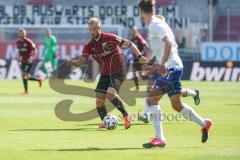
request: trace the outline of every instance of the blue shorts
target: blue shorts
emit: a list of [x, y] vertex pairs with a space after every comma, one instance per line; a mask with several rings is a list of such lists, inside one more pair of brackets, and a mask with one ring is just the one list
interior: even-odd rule
[[150, 79], [155, 81], [151, 89], [156, 90], [154, 89], [158, 89], [164, 92], [165, 93], [167, 93], [170, 98], [172, 96], [178, 94], [182, 92], [181, 80], [183, 73], [183, 68], [181, 67], [174, 67], [176, 68], [172, 68], [168, 69], [168, 74], [166, 76], [162, 76], [158, 74], [154, 74], [149, 77]]

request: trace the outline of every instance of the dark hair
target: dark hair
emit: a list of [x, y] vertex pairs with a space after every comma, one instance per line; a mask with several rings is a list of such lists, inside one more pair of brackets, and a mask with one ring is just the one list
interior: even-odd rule
[[138, 6], [143, 12], [148, 13], [154, 13], [155, 9], [155, 0], [140, 0], [138, 4]]

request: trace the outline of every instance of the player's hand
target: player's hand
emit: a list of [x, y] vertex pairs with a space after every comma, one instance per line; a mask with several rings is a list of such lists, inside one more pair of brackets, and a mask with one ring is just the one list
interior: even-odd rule
[[161, 75], [166, 75], [167, 73], [167, 65], [166, 64], [164, 65], [160, 64], [158, 67], [157, 72]]
[[22, 60], [17, 59], [18, 64], [21, 65], [22, 64]]
[[150, 68], [147, 63], [146, 63], [142, 65], [142, 75], [147, 75], [145, 76], [149, 75]]
[[29, 64], [33, 62], [33, 57], [30, 57], [27, 61]]
[[19, 64], [21, 64], [22, 60], [22, 57], [20, 56], [16, 58]]
[[152, 73], [150, 74], [155, 73], [156, 73], [158, 69], [158, 64], [154, 63], [151, 67], [149, 71], [149, 73]]
[[139, 62], [142, 64], [144, 64], [148, 63], [148, 60], [143, 56], [139, 58]]
[[69, 58], [66, 62], [67, 66], [74, 66], [74, 61], [70, 59]]

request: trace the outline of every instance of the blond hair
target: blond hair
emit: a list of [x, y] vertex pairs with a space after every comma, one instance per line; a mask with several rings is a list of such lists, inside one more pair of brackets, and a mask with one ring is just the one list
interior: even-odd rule
[[93, 17], [94, 18], [90, 18], [88, 22], [88, 25], [91, 25], [96, 24], [100, 27], [101, 26], [101, 22], [99, 18]]
[[26, 29], [24, 28], [19, 28], [18, 31], [22, 31], [26, 32]]

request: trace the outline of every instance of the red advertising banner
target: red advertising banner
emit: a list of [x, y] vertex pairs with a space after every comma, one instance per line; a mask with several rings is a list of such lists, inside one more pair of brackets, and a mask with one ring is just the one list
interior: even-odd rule
[[[76, 56], [81, 55], [85, 43], [83, 42], [59, 42], [58, 45], [58, 52], [57, 54], [59, 59], [63, 59], [72, 58]], [[18, 50], [16, 46], [15, 42], [0, 42], [0, 58], [3, 59], [15, 59], [18, 55]], [[43, 51], [44, 47], [42, 43], [36, 43], [37, 47], [37, 50], [36, 59], [42, 59], [43, 57]]]

